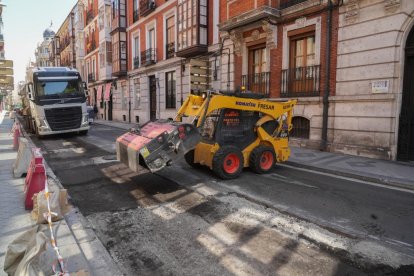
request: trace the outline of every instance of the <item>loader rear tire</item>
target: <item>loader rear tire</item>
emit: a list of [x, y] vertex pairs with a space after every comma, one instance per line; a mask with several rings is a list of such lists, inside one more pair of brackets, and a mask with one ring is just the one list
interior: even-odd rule
[[196, 169], [200, 168], [201, 166], [201, 164], [197, 163], [194, 162], [194, 155], [195, 151], [193, 150], [191, 150], [187, 152], [184, 156], [185, 160], [187, 163], [188, 164], [192, 167]]
[[235, 146], [228, 145], [220, 148], [215, 154], [213, 158], [213, 170], [216, 175], [220, 178], [226, 180], [230, 179], [234, 179], [238, 177], [242, 171], [244, 166], [244, 162], [243, 155], [239, 148]]
[[274, 167], [275, 161], [275, 153], [272, 147], [263, 145], [259, 145], [252, 151], [249, 157], [249, 166], [254, 173], [262, 174], [267, 173]]

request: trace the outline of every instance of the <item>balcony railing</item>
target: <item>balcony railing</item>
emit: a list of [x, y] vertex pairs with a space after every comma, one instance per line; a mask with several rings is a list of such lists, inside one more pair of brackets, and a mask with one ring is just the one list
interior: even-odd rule
[[263, 94], [267, 95], [270, 94], [270, 72], [261, 72], [263, 73], [259, 73], [244, 75], [242, 77], [242, 84], [245, 88], [247, 90], [254, 93]]
[[141, 64], [145, 66], [153, 64], [157, 63], [156, 62], [156, 48], [150, 48], [146, 50], [141, 52]]
[[303, 2], [308, 1], [309, 0], [280, 0], [279, 7], [279, 9], [284, 9], [295, 5]]
[[134, 10], [133, 13], [133, 22], [134, 22], [138, 21], [139, 17], [139, 10]]
[[133, 60], [134, 68], [135, 69], [139, 68], [139, 58], [137, 55], [136, 58], [135, 56]]
[[140, 14], [140, 16], [144, 17], [150, 13], [155, 10], [156, 7], [155, 0], [140, 0], [139, 8]]
[[281, 79], [281, 97], [299, 97], [320, 96], [320, 65], [315, 66], [301, 67], [293, 68], [282, 70]]
[[171, 42], [166, 45], [166, 59], [167, 59], [171, 58], [175, 56], [175, 42]]
[[88, 82], [95, 82], [95, 74], [93, 73], [89, 73], [88, 76]]

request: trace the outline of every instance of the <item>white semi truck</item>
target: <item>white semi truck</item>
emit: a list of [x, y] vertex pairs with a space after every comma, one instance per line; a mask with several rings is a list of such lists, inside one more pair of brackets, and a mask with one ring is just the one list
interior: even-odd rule
[[28, 70], [26, 80], [26, 94], [24, 98], [24, 108], [23, 113], [28, 129], [39, 137], [47, 135], [74, 132], [81, 134], [87, 134], [89, 127], [86, 99], [87, 95], [86, 85], [82, 80], [79, 72], [75, 69], [64, 67], [37, 67]]

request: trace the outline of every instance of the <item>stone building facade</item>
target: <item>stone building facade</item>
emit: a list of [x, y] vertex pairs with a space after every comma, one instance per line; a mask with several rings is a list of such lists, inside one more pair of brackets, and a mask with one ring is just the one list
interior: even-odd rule
[[330, 118], [330, 126], [333, 130], [331, 144], [332, 150], [347, 153], [385, 159], [414, 161], [414, 61], [413, 57], [414, 37], [414, 1], [408, 0], [346, 0], [340, 8], [339, 25], [336, 95], [330, 98], [332, 108]]

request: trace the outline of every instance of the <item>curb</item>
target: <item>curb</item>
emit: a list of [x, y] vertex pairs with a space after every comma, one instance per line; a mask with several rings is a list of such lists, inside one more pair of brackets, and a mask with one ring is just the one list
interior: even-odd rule
[[[90, 275], [123, 275], [114, 261], [93, 230], [93, 227], [89, 225], [87, 220], [75, 206], [71, 205], [70, 211], [63, 216], [63, 218], [76, 242], [77, 247], [82, 254], [90, 270]], [[61, 189], [65, 189], [45, 159], [43, 158], [46, 170], [46, 177], [51, 178], [56, 185]], [[29, 146], [35, 146], [30, 136], [26, 131], [19, 117], [16, 118], [22, 126], [22, 137], [27, 138]], [[68, 199], [70, 199], [70, 195], [68, 193]]]
[[340, 176], [361, 180], [389, 186], [393, 187], [406, 189], [410, 190], [414, 190], [414, 183], [412, 184], [399, 182], [396, 180], [385, 178], [375, 177], [362, 175], [344, 171], [341, 171], [314, 166], [292, 161], [285, 161], [284, 164], [300, 168], [308, 169]]
[[97, 124], [102, 126], [106, 126], [113, 127], [119, 129], [126, 130], [128, 131], [132, 126], [131, 127], [116, 125], [115, 123], [114, 125], [110, 124], [102, 123], [98, 121], [94, 121], [93, 124]]

